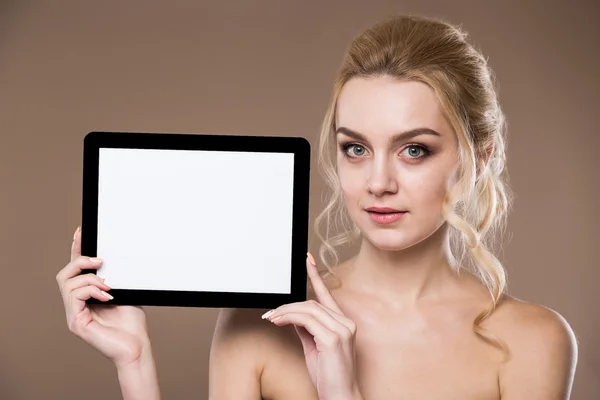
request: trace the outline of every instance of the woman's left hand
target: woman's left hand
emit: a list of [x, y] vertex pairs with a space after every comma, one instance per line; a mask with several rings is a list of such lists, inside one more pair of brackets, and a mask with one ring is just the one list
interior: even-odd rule
[[335, 301], [321, 278], [310, 254], [306, 260], [308, 274], [318, 301], [311, 300], [283, 305], [264, 314], [263, 318], [269, 319], [273, 323], [278, 326], [293, 324], [302, 344], [310, 378], [318, 393], [320, 400], [346, 400], [363, 399], [356, 380], [355, 357], [355, 345], [356, 325], [353, 321], [346, 317]]

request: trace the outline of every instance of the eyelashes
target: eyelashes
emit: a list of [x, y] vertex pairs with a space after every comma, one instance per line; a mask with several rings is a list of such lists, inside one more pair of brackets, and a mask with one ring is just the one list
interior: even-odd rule
[[360, 145], [361, 144], [349, 143], [341, 143], [339, 147], [340, 147], [340, 149], [346, 157], [353, 158], [359, 157], [362, 155], [350, 155], [348, 154], [348, 150], [354, 148], [358, 148], [363, 149], [365, 153], [366, 152], [366, 148], [365, 147]]
[[[368, 151], [365, 146], [361, 145], [357, 143], [348, 142], [346, 143], [340, 143], [339, 147], [345, 157], [349, 159], [355, 159], [363, 157]], [[429, 156], [431, 152], [426, 146], [419, 144], [414, 143], [408, 145], [404, 147], [401, 153], [407, 152], [409, 155], [406, 157], [411, 160], [418, 160], [423, 159]], [[351, 154], [351, 149], [356, 149], [360, 150], [359, 154]], [[416, 149], [419, 155], [413, 156], [412, 154]]]

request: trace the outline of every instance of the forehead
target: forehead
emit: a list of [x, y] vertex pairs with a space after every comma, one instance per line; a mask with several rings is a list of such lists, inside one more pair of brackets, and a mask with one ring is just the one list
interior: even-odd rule
[[442, 134], [448, 132], [450, 127], [444, 115], [437, 97], [432, 88], [423, 83], [415, 81], [405, 81], [386, 76], [387, 77], [355, 77], [348, 81], [341, 90], [337, 103], [336, 118], [336, 126], [343, 126], [369, 136], [382, 134], [391, 135], [411, 129], [427, 127], [435, 130]]

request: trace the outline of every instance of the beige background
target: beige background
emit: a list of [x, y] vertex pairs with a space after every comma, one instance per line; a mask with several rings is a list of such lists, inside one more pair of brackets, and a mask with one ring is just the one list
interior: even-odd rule
[[[304, 136], [314, 144], [329, 97], [333, 76], [348, 42], [358, 31], [390, 13], [401, 12], [443, 17], [464, 26], [489, 58], [501, 84], [501, 99], [509, 121], [509, 166], [517, 199], [509, 224], [510, 241], [501, 257], [508, 268], [511, 292], [518, 297], [547, 305], [565, 315], [580, 340], [580, 358], [573, 399], [600, 399], [600, 315], [598, 311], [600, 270], [598, 256], [600, 185], [597, 155], [600, 143], [597, 121], [599, 108], [599, 2], [535, 1], [291, 1], [0, 1], [0, 259], [1, 263], [0, 350], [0, 399], [107, 399], [120, 398], [113, 365], [68, 332], [54, 274], [68, 262], [72, 234], [81, 220], [82, 138], [91, 130], [278, 135]], [[206, 399], [208, 351], [217, 310], [209, 309], [147, 308], [164, 399]], [[322, 182], [313, 168], [311, 218], [319, 211]], [[315, 252], [318, 244], [312, 233], [309, 248]]]

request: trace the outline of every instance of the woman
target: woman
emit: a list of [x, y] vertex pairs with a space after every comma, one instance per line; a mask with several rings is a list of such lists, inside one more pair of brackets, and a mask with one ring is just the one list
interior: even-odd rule
[[[326, 227], [320, 254], [327, 271], [322, 279], [310, 253], [306, 262], [310, 280], [309, 301], [284, 305], [275, 310], [227, 309], [220, 313], [211, 349], [210, 368], [210, 399], [504, 399], [569, 399], [577, 358], [577, 347], [571, 328], [560, 315], [546, 308], [507, 296], [504, 269], [492, 252], [494, 235], [501, 233], [511, 201], [505, 167], [505, 125], [489, 69], [483, 56], [465, 41], [466, 34], [446, 23], [431, 19], [401, 16], [387, 19], [360, 34], [351, 44], [336, 78], [332, 100], [320, 136], [319, 159], [332, 194], [316, 225]], [[79, 253], [81, 243], [76, 233], [71, 261], [57, 276], [65, 304], [70, 330], [115, 362], [125, 399], [160, 397], [143, 311], [135, 307], [87, 308], [85, 298], [105, 299], [103, 292], [110, 289], [94, 275], [75, 276], [82, 269], [95, 266]], [[360, 245], [358, 254], [339, 265], [335, 247], [357, 239]]]

